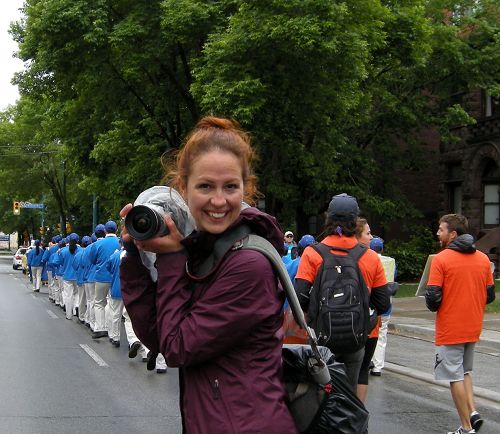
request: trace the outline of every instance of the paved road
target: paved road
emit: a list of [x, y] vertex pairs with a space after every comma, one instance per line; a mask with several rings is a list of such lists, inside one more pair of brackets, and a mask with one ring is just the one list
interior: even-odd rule
[[[47, 293], [34, 294], [25, 276], [19, 271], [12, 270], [10, 258], [0, 258], [0, 289], [2, 293], [0, 308], [0, 358], [2, 365], [0, 372], [0, 434], [109, 433], [180, 433], [177, 372], [170, 368], [166, 376], [147, 371], [142, 361], [128, 359], [125, 337], [122, 333], [121, 348], [117, 349], [104, 340], [94, 341], [90, 338], [88, 331], [75, 320], [67, 322], [61, 310], [47, 300]], [[371, 413], [370, 434], [414, 434], [443, 433], [457, 425], [457, 419], [448, 389], [387, 371], [379, 378], [372, 377], [367, 404]], [[422, 372], [429, 372], [432, 345], [428, 342], [391, 335], [387, 359], [395, 366], [403, 366], [408, 359], [422, 366]], [[478, 401], [487, 422], [482, 433], [500, 434], [500, 404], [485, 401]], [[499, 362], [497, 358], [484, 360], [490, 365]], [[482, 375], [488, 384], [488, 369]], [[500, 376], [490, 380], [497, 386]]]
[[34, 294], [29, 286], [29, 282], [21, 271], [12, 270], [11, 262], [0, 258], [0, 285], [2, 296], [0, 307], [0, 361], [0, 433], [18, 434], [51, 433], [180, 433], [180, 422], [178, 400], [177, 372], [173, 368], [165, 375], [147, 371], [144, 362], [128, 359], [126, 340], [122, 337], [121, 348], [115, 348], [106, 340], [91, 340], [88, 330], [75, 320], [66, 320], [61, 309], [50, 303], [46, 293]]

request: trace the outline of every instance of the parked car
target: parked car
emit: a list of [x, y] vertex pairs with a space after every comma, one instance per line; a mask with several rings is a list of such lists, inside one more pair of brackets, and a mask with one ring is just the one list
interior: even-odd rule
[[26, 247], [26, 251], [25, 253], [22, 257], [22, 268], [23, 274], [27, 274], [28, 273], [27, 256], [28, 252], [34, 248], [34, 246], [33, 245]]
[[27, 248], [23, 247], [20, 247], [16, 252], [13, 257], [13, 269], [17, 269], [22, 268], [23, 260], [23, 256], [25, 256], [27, 252]]

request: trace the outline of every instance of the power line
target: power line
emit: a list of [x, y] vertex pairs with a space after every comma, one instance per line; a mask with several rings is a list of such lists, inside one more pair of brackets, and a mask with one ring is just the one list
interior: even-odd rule
[[40, 155], [49, 154], [53, 154], [60, 153], [57, 151], [39, 151], [35, 152], [29, 152], [22, 154], [0, 154], [0, 157], [7, 157], [26, 156], [30, 156], [35, 157]]

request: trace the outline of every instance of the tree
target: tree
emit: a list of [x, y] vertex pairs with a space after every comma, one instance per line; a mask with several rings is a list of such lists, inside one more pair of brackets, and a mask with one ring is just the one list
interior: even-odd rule
[[[12, 134], [6, 144], [31, 144], [23, 152], [53, 152], [29, 176], [47, 172], [47, 186], [61, 213], [88, 218], [92, 194], [99, 195], [102, 215], [115, 218], [123, 203], [134, 199], [140, 191], [159, 182], [162, 175], [161, 154], [177, 150], [186, 134], [201, 115], [209, 113], [233, 117], [251, 132], [261, 158], [257, 168], [267, 210], [288, 227], [296, 223], [299, 234], [308, 229], [309, 219], [323, 212], [330, 196], [343, 190], [359, 197], [364, 212], [385, 222], [417, 216], [417, 212], [398, 187], [398, 172], [415, 170], [421, 147], [419, 132], [429, 128], [439, 129], [443, 140], [453, 140], [448, 127], [473, 121], [460, 105], [453, 105], [449, 96], [459, 90], [477, 87], [499, 96], [499, 7], [495, 1], [396, 0], [353, 0], [345, 3], [328, 0], [119, 0], [26, 0], [25, 19], [13, 26], [11, 32], [20, 45], [19, 56], [29, 65], [16, 79], [22, 94], [19, 106], [4, 114], [1, 127]], [[62, 172], [68, 177], [65, 199]]]

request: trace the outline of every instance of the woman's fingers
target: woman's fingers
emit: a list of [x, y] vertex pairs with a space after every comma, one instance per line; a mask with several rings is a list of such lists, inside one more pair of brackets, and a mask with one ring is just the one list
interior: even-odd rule
[[126, 216], [134, 206], [130, 203], [127, 203], [122, 209], [119, 214], [121, 219], [120, 218], [121, 226], [121, 231], [120, 235], [123, 241], [127, 242], [131, 240], [131, 238], [126, 229], [125, 224], [125, 218]]
[[129, 203], [125, 205], [120, 212], [120, 214], [119, 214], [122, 219], [124, 219], [128, 213], [133, 207], [134, 206], [130, 203]]

